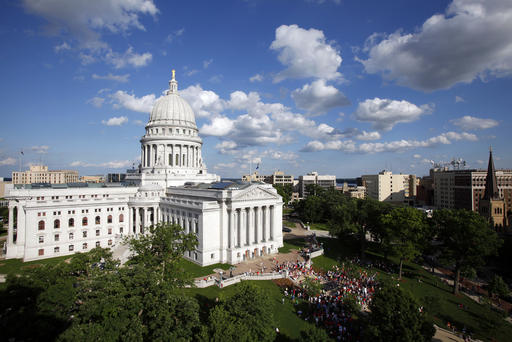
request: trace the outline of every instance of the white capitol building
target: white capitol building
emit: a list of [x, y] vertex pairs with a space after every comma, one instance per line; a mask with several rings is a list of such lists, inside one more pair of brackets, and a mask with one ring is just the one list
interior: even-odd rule
[[130, 185], [85, 183], [17, 186], [8, 192], [9, 210], [8, 239], [6, 245], [6, 257], [27, 260], [53, 257], [87, 251], [98, 246], [103, 247], [115, 246], [124, 236], [142, 234], [148, 226], [161, 222], [178, 223], [185, 231], [196, 234], [199, 244], [196, 250], [186, 254], [185, 258], [204, 266], [216, 263], [236, 263], [259, 256], [274, 253], [283, 245], [282, 232], [282, 199], [271, 185], [259, 183], [245, 183], [219, 182], [219, 176], [208, 173], [201, 154], [202, 140], [199, 135], [192, 107], [178, 94], [178, 85], [173, 72], [167, 93], [157, 101], [152, 110], [141, 141], [141, 165], [138, 173], [129, 174], [127, 178]]

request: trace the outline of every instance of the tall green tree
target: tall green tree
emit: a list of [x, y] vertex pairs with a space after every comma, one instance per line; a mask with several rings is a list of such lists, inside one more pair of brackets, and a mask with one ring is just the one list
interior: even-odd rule
[[132, 255], [129, 261], [130, 264], [135, 264], [152, 270], [160, 275], [159, 282], [167, 282], [168, 285], [172, 283], [176, 287], [181, 287], [190, 283], [190, 279], [183, 271], [180, 267], [179, 262], [186, 252], [195, 250], [198, 244], [197, 237], [192, 233], [185, 233], [182, 227], [176, 224], [161, 223], [150, 227], [148, 233], [138, 237], [133, 237], [128, 241]]
[[209, 318], [209, 335], [211, 341], [233, 342], [238, 341], [246, 342], [259, 341], [274, 341], [276, 336], [274, 321], [271, 306], [270, 298], [263, 290], [248, 282], [242, 282], [237, 288], [235, 294], [221, 301], [216, 307], [211, 310]]
[[373, 199], [360, 199], [350, 198], [340, 202], [332, 208], [332, 216], [329, 222], [329, 229], [331, 234], [340, 238], [346, 237], [348, 235], [356, 235], [359, 241], [361, 258], [365, 258], [366, 242], [366, 237], [367, 233], [376, 231], [381, 223], [379, 219], [387, 210], [387, 206]]
[[365, 338], [367, 341], [378, 342], [393, 341], [397, 342], [422, 341], [431, 341], [435, 331], [432, 325], [419, 310], [420, 306], [411, 296], [403, 291], [399, 288], [385, 283], [381, 289], [377, 291], [370, 306], [370, 314], [368, 318], [368, 324], [365, 330]]
[[293, 186], [290, 184], [274, 184], [273, 187], [276, 188], [277, 191], [280, 196], [282, 196], [284, 204], [288, 204], [290, 201], [292, 197], [293, 190]]
[[508, 295], [510, 291], [508, 286], [507, 284], [503, 279], [503, 278], [498, 275], [494, 275], [491, 279], [488, 284], [488, 288], [489, 296], [491, 297], [496, 296], [500, 297], [504, 297]]
[[300, 332], [300, 336], [298, 340], [300, 342], [326, 342], [333, 341], [329, 336], [325, 330], [320, 328], [313, 325], [308, 325], [305, 329]]
[[453, 293], [457, 295], [459, 291], [460, 275], [462, 270], [473, 267], [477, 267], [484, 264], [486, 257], [497, 253], [498, 249], [502, 242], [498, 237], [495, 231], [491, 229], [487, 221], [481, 216], [475, 212], [463, 209], [458, 209], [452, 210], [445, 209], [435, 211], [432, 218], [438, 227], [438, 238], [441, 242], [440, 250], [441, 252], [441, 261], [447, 264], [453, 264], [455, 272]]
[[408, 207], [399, 207], [392, 209], [389, 213], [382, 216], [381, 221], [389, 232], [389, 245], [391, 252], [399, 258], [399, 279], [401, 279], [403, 263], [406, 260], [410, 260], [419, 255], [428, 242], [428, 226], [426, 222], [426, 218], [424, 213], [414, 208]]

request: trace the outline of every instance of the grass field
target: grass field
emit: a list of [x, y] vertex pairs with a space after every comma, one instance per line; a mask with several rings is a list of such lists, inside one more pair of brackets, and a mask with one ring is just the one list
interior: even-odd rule
[[[14, 275], [19, 274], [25, 269], [36, 267], [43, 265], [54, 265], [67, 259], [73, 257], [69, 255], [60, 257], [24, 262], [20, 259], [0, 260], [0, 274], [10, 275]], [[4, 289], [7, 283], [0, 283], [0, 289]]]
[[[498, 341], [512, 341], [512, 325], [504, 321], [503, 316], [499, 313], [492, 310], [486, 305], [479, 304], [463, 294], [456, 296], [451, 293], [453, 289], [419, 265], [407, 261], [404, 265], [404, 276], [399, 286], [407, 291], [421, 304], [431, 311], [435, 323], [442, 327], [446, 327], [447, 322], [453, 323], [460, 332], [464, 326], [473, 333], [473, 337], [488, 341], [494, 338]], [[340, 243], [335, 239], [319, 239], [324, 245], [325, 255], [313, 259], [313, 267], [327, 270], [345, 258], [357, 256], [356, 241], [347, 241]], [[372, 261], [384, 260], [383, 256], [376, 252], [375, 246], [370, 243], [367, 252], [367, 258]], [[379, 273], [379, 277], [396, 282], [397, 274], [389, 274], [376, 269]], [[437, 298], [432, 306], [428, 302], [430, 298]], [[397, 264], [398, 260], [390, 258], [391, 262]]]
[[283, 241], [283, 247], [282, 247], [278, 249], [279, 253], [288, 253], [292, 250], [298, 250], [305, 246], [306, 243], [305, 243], [304, 239], [294, 239], [290, 240], [287, 240]]
[[329, 230], [327, 224], [328, 223], [310, 223], [310, 229], [313, 230], [324, 230], [328, 231]]
[[291, 228], [295, 228], [296, 224], [295, 226], [295, 222], [284, 220], [283, 221], [283, 226], [286, 226]]
[[185, 271], [193, 277], [193, 278], [205, 276], [216, 273], [212, 270], [217, 269], [229, 270], [231, 266], [230, 264], [216, 264], [208, 266], [202, 267], [192, 262], [185, 259], [182, 259], [179, 264], [179, 265], [183, 267]]
[[[271, 281], [250, 281], [264, 290], [270, 298], [272, 304], [272, 308], [275, 324], [280, 329], [280, 335], [277, 341], [287, 341], [294, 340], [298, 338], [301, 330], [305, 329], [309, 324], [298, 317], [294, 306], [290, 300], [285, 300], [285, 304], [282, 304], [283, 295], [278, 286]], [[200, 302], [201, 306], [205, 311], [215, 303], [215, 298], [220, 298], [232, 295], [236, 290], [238, 284], [221, 289], [215, 286], [202, 289], [184, 289], [185, 293], [194, 297]], [[203, 321], [207, 319], [205, 312], [203, 312], [202, 316]]]

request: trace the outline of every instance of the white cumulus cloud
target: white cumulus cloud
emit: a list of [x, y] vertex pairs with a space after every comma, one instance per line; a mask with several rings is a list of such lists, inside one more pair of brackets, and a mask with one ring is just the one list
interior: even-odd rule
[[305, 84], [301, 89], [297, 89], [292, 92], [291, 96], [297, 107], [308, 111], [309, 115], [321, 115], [333, 108], [350, 105], [350, 102], [346, 96], [337, 89], [331, 85], [326, 85], [325, 80], [320, 79], [309, 84]]
[[49, 149], [49, 146], [45, 145], [40, 145], [38, 146], [32, 146], [31, 149], [34, 152], [40, 154], [47, 154]]
[[216, 93], [212, 91], [208, 90], [204, 90], [201, 85], [197, 84], [188, 87], [180, 91], [180, 95], [190, 104], [194, 112], [197, 117], [207, 117], [220, 112], [224, 109], [224, 103]]
[[327, 79], [327, 80], [339, 78], [343, 76], [337, 71], [342, 62], [342, 59], [338, 50], [326, 41], [323, 31], [312, 28], [308, 30], [302, 28], [297, 25], [282, 25], [276, 29], [275, 39], [271, 44], [270, 48], [278, 52], [278, 60], [287, 68], [276, 75], [273, 82], [279, 82], [285, 79], [292, 78], [306, 78], [311, 77]]
[[200, 129], [200, 133], [204, 135], [217, 136], [224, 136], [228, 134], [233, 128], [234, 124], [232, 120], [226, 117], [220, 116], [212, 119], [210, 124], [204, 124]]
[[471, 116], [464, 116], [458, 119], [450, 120], [454, 125], [464, 130], [469, 130], [486, 129], [494, 127], [498, 125], [498, 121], [491, 119], [479, 118]]
[[111, 95], [111, 97], [114, 102], [114, 107], [116, 108], [123, 107], [130, 110], [138, 112], [146, 113], [150, 112], [156, 100], [155, 94], [149, 94], [138, 98], [134, 95], [121, 90], [118, 90], [117, 92]]
[[129, 121], [127, 117], [125, 116], [121, 116], [119, 117], [114, 117], [110, 118], [107, 120], [102, 120], [102, 124], [109, 126], [120, 126]]
[[251, 82], [259, 82], [263, 81], [264, 78], [263, 75], [259, 74], [256, 74], [249, 78], [250, 83]]
[[432, 109], [429, 105], [418, 106], [405, 100], [400, 101], [387, 99], [373, 98], [375, 99], [368, 99], [358, 104], [358, 107], [354, 113], [354, 116], [357, 120], [365, 122], [371, 122], [375, 129], [387, 131], [392, 129], [395, 124], [400, 123], [405, 123], [415, 121], [419, 119], [421, 115], [427, 114], [431, 113]]
[[133, 161], [126, 160], [122, 160], [120, 161], [112, 161], [100, 163], [93, 163], [81, 161], [75, 161], [71, 163], [70, 162], [70, 166], [75, 167], [101, 167], [113, 169], [120, 169], [130, 167], [133, 163]]
[[109, 63], [113, 65], [117, 69], [119, 69], [127, 66], [140, 67], [145, 66], [151, 62], [152, 58], [152, 53], [147, 52], [140, 54], [133, 52], [133, 47], [129, 47], [123, 54], [118, 53], [111, 50], [105, 55], [105, 60]]
[[359, 140], [369, 141], [373, 140], [377, 140], [381, 138], [381, 137], [380, 133], [376, 131], [368, 132], [363, 130], [361, 133], [356, 135], [355, 138]]
[[0, 166], [15, 165], [17, 161], [16, 160], [15, 158], [9, 157], [2, 160], [0, 160]]
[[367, 73], [380, 74], [387, 80], [394, 80], [399, 84], [426, 91], [449, 88], [458, 83], [471, 83], [475, 78], [502, 77], [512, 75], [512, 8], [510, 0], [453, 0], [444, 14], [436, 14], [427, 19], [418, 31], [413, 33], [404, 33], [400, 31], [387, 35], [379, 42], [379, 35], [375, 34], [368, 38], [365, 49], [368, 53], [368, 59], [360, 60]]
[[423, 140], [408, 140], [404, 139], [395, 141], [385, 142], [380, 142], [364, 143], [357, 145], [352, 141], [350, 140], [343, 141], [339, 140], [323, 142], [317, 140], [311, 141], [304, 146], [301, 150], [303, 152], [316, 152], [326, 150], [337, 150], [346, 152], [369, 153], [394, 152], [403, 152], [411, 149], [433, 147], [439, 145], [446, 145], [450, 144], [454, 141], [466, 140], [467, 141], [477, 141], [478, 139], [476, 135], [465, 132], [460, 133], [454, 132], [448, 132]]
[[[59, 36], [78, 42], [78, 52], [83, 64], [89, 64], [101, 59], [113, 64], [117, 67], [122, 67], [127, 65], [138, 66], [146, 65], [151, 59], [151, 53], [135, 54], [130, 47], [124, 55], [114, 52], [109, 45], [101, 38], [104, 32], [111, 34], [123, 34], [132, 29], [146, 30], [139, 19], [139, 15], [150, 15], [155, 17], [159, 12], [152, 0], [132, 0], [128, 1], [110, 0], [92, 0], [88, 1], [70, 0], [53, 0], [49, 1], [31, 0], [23, 0], [23, 6], [27, 12], [41, 17], [46, 20], [45, 30], [47, 34]], [[55, 47], [56, 52], [70, 48], [69, 44], [65, 43]]]

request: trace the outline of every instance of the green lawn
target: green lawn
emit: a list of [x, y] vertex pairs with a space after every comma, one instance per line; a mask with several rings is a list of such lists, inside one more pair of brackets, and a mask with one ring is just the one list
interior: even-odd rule
[[[406, 262], [404, 266], [404, 276], [399, 285], [407, 291], [420, 303], [428, 308], [426, 297], [438, 298], [438, 305], [431, 306], [431, 312], [435, 323], [442, 327], [446, 327], [447, 321], [455, 325], [460, 332], [464, 326], [474, 333], [474, 337], [487, 341], [491, 341], [493, 337], [498, 341], [512, 341], [512, 325], [505, 322], [500, 314], [492, 310], [488, 306], [479, 304], [463, 294], [456, 296], [451, 293], [452, 288], [442, 282], [438, 277], [434, 276], [417, 264]], [[319, 238], [320, 242], [324, 243], [324, 255], [313, 259], [313, 266], [317, 268], [328, 270], [340, 260], [357, 255], [357, 242], [348, 240], [340, 243], [335, 239], [325, 239]], [[383, 260], [383, 256], [376, 251], [376, 246], [369, 243], [367, 254], [367, 258], [371, 260]], [[396, 281], [397, 275], [375, 270], [379, 272], [379, 278]], [[391, 258], [390, 260], [396, 264], [398, 260]], [[464, 305], [464, 309], [460, 308], [460, 304]]]
[[16, 259], [0, 260], [0, 274], [7, 274], [5, 275], [14, 274], [19, 274], [24, 268], [28, 268], [37, 267], [45, 264], [50, 265], [54, 265], [60, 262], [72, 257], [72, 255], [67, 255], [69, 256], [64, 256], [39, 260], [24, 262], [20, 259]]
[[283, 208], [283, 214], [285, 215], [293, 213], [293, 208]]
[[328, 223], [310, 223], [310, 229], [313, 230], [324, 230], [328, 231], [329, 230], [327, 224]]
[[295, 228], [296, 226], [295, 222], [287, 221], [288, 220], [283, 220], [283, 226], [286, 226], [291, 228]]
[[182, 259], [179, 264], [189, 274], [194, 278], [199, 277], [206, 276], [215, 273], [213, 270], [219, 268], [224, 270], [228, 270], [231, 266], [230, 264], [216, 264], [208, 266], [202, 267], [192, 262], [185, 259]]
[[288, 253], [292, 250], [298, 250], [305, 246], [305, 242], [304, 239], [293, 239], [289, 240], [284, 240], [283, 243], [283, 247], [279, 248], [279, 253]]
[[[250, 281], [264, 290], [271, 299], [275, 325], [279, 328], [281, 337], [277, 340], [289, 340], [298, 338], [301, 330], [305, 329], [309, 323], [300, 319], [297, 314], [293, 305], [290, 300], [285, 300], [285, 304], [282, 304], [283, 295], [279, 287], [271, 281]], [[184, 290], [186, 294], [196, 297], [201, 304], [203, 315], [209, 307], [213, 306], [217, 297], [229, 296], [233, 294], [239, 284], [236, 284], [231, 286], [221, 289], [216, 286], [212, 286], [207, 288], [201, 289], [196, 288]], [[208, 318], [203, 316], [203, 320]]]

